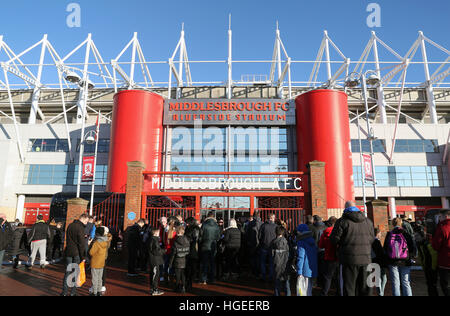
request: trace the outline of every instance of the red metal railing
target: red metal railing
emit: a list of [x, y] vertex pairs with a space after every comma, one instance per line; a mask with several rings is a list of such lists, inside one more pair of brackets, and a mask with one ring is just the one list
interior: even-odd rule
[[120, 193], [114, 193], [102, 202], [98, 204], [93, 207], [93, 214], [98, 220], [102, 220], [102, 224], [107, 227], [111, 230], [117, 232], [123, 228], [124, 205], [125, 203], [125, 195]]
[[146, 208], [144, 218], [149, 219], [149, 225], [154, 227], [158, 226], [159, 219], [162, 217], [167, 217], [180, 215], [184, 219], [191, 217], [195, 217], [195, 208], [175, 208], [155, 207]]
[[270, 214], [274, 214], [276, 219], [283, 221], [286, 225], [289, 232], [291, 232], [299, 225], [305, 222], [305, 212], [303, 209], [295, 208], [282, 209], [278, 208], [272, 208], [274, 209], [266, 208], [259, 208], [254, 210], [259, 212], [262, 221], [267, 221]]

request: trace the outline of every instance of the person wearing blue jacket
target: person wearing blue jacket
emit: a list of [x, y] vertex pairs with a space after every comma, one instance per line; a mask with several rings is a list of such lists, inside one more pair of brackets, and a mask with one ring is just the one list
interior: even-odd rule
[[312, 279], [317, 277], [318, 273], [318, 249], [312, 233], [306, 224], [302, 224], [297, 227], [297, 296], [312, 296]]

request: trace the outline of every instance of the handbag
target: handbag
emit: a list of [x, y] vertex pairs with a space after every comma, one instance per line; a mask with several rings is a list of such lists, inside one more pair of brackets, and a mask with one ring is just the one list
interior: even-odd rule
[[83, 285], [86, 281], [86, 274], [85, 267], [85, 263], [84, 261], [79, 264], [80, 271], [77, 282], [77, 287], [82, 287]]

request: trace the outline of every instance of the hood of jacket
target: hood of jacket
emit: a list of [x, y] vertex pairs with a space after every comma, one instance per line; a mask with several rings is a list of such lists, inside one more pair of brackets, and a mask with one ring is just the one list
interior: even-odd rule
[[329, 227], [324, 230], [322, 234], [326, 237], [329, 238], [333, 230], [334, 226], [330, 227]]
[[306, 241], [307, 239], [311, 239], [313, 244], [315, 243], [313, 238], [313, 234], [309, 228], [308, 225], [304, 224], [300, 224], [297, 228], [297, 241]]
[[202, 224], [202, 228], [204, 226], [212, 226], [217, 225], [217, 220], [214, 218], [209, 218]]
[[97, 237], [96, 242], [100, 248], [104, 249], [108, 247], [108, 240], [107, 236], [100, 236], [102, 237]]
[[344, 210], [343, 218], [344, 217], [356, 223], [358, 223], [363, 222], [366, 218], [364, 214], [358, 208], [354, 207], [351, 207]]

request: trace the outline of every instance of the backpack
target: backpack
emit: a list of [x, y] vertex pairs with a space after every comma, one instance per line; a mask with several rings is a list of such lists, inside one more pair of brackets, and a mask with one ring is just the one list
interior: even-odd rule
[[408, 259], [408, 247], [407, 242], [403, 234], [401, 233], [397, 234], [391, 233], [389, 241], [388, 256], [391, 259], [395, 259], [399, 260], [404, 259]]

